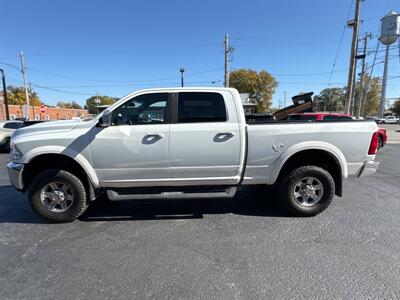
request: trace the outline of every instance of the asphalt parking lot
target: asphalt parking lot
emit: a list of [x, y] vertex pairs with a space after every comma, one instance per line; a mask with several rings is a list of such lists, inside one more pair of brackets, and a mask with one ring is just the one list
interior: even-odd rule
[[388, 145], [377, 155], [381, 163], [379, 172], [373, 176], [347, 182], [344, 188], [344, 198], [336, 198], [328, 210], [314, 218], [291, 218], [275, 204], [276, 197], [267, 189], [251, 189], [244, 191], [234, 200], [163, 201], [142, 203], [97, 204], [90, 208], [83, 218], [70, 224], [48, 224], [35, 215], [29, 206], [25, 197], [10, 187], [5, 169], [8, 155], [0, 154], [0, 299], [62, 299], [193, 298], [361, 298], [400, 298], [400, 145]]

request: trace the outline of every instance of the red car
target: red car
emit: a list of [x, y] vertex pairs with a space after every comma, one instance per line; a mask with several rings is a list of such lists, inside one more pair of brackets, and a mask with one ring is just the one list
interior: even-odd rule
[[[336, 113], [332, 113], [326, 112], [328, 113], [302, 113], [290, 114], [287, 119], [293, 121], [316, 121], [329, 120], [333, 121], [350, 120], [354, 120], [356, 119], [352, 116], [348, 114]], [[385, 145], [387, 140], [387, 136], [386, 129], [382, 128], [378, 128], [378, 131], [377, 129], [379, 140], [378, 149], [384, 146]]]

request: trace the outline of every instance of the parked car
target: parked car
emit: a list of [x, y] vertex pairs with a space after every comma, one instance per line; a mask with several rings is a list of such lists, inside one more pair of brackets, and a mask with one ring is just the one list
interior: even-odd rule
[[380, 119], [379, 123], [384, 124], [397, 124], [399, 121], [399, 119], [394, 116], [387, 116], [385, 117]]
[[238, 91], [231, 88], [166, 88], [137, 91], [121, 99], [91, 121], [60, 121], [19, 129], [12, 136], [12, 162], [7, 165], [10, 180], [17, 189], [27, 194], [32, 207], [39, 215], [53, 222], [69, 222], [80, 216], [92, 202], [104, 194], [112, 201], [169, 198], [232, 198], [241, 185], [277, 185], [283, 205], [295, 216], [314, 216], [326, 209], [335, 195], [342, 196], [342, 181], [348, 178], [365, 176], [375, 172], [379, 164], [374, 160], [378, 145], [377, 125], [372, 122], [357, 121], [343, 122], [274, 122], [247, 124]]
[[25, 121], [17, 120], [10, 120], [12, 121], [8, 121], [0, 122], [0, 151], [5, 152], [10, 152], [10, 141], [12, 133], [17, 129], [20, 128], [28, 126], [41, 122], [42, 121], [30, 120]]
[[347, 114], [324, 112], [318, 112], [314, 113], [302, 113], [290, 114], [287, 119], [287, 120], [292, 121], [300, 121], [298, 120], [307, 121], [323, 121], [321, 120], [330, 121], [349, 121], [354, 120], [356, 119], [352, 116]]
[[379, 149], [385, 146], [387, 141], [387, 132], [385, 128], [378, 128], [377, 132], [378, 134], [378, 149]]
[[[288, 121], [299, 121], [299, 120], [312, 122], [313, 121], [347, 121], [356, 120], [353, 116], [348, 114], [334, 113], [304, 113], [292, 114], [288, 116]], [[377, 128], [378, 138], [378, 149], [382, 148], [386, 144], [387, 138], [387, 134], [386, 129], [382, 128]], [[367, 117], [365, 121], [376, 121], [371, 117]]]

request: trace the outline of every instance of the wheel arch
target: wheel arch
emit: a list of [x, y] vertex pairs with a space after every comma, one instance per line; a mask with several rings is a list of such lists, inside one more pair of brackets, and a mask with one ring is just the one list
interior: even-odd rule
[[35, 176], [41, 172], [46, 170], [59, 168], [70, 172], [79, 177], [83, 177], [83, 180], [91, 199], [94, 199], [94, 190], [99, 188], [99, 182], [93, 170], [88, 168], [88, 163], [85, 158], [86, 164], [82, 163], [83, 156], [82, 155], [77, 159], [78, 156], [73, 157], [65, 153], [61, 153], [58, 151], [48, 151], [45, 153], [40, 153], [36, 155], [31, 155], [24, 163], [24, 170], [22, 176], [24, 191], [26, 191]]
[[347, 178], [347, 163], [343, 154], [338, 148], [330, 144], [322, 143], [316, 144], [314, 141], [311, 146], [307, 143], [303, 143], [303, 145], [298, 145], [295, 148], [289, 149], [281, 156], [275, 168], [275, 172], [274, 180], [278, 181], [291, 169], [305, 165], [314, 165], [325, 168], [332, 176], [335, 182], [335, 194], [338, 196], [342, 196], [342, 184], [343, 178]]

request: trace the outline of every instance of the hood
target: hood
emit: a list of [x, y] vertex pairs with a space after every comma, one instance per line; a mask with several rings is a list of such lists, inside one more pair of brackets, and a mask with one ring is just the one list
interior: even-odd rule
[[72, 130], [77, 127], [84, 124], [90, 123], [92, 122], [85, 122], [81, 120], [63, 120], [59, 121], [52, 121], [40, 123], [32, 125], [18, 129], [13, 133], [12, 138], [15, 138], [22, 135], [26, 135], [41, 134], [49, 132], [64, 132]]

